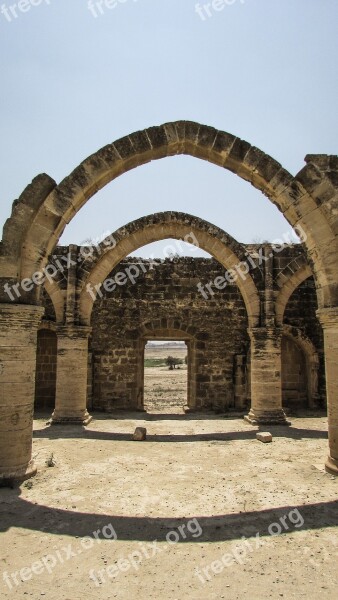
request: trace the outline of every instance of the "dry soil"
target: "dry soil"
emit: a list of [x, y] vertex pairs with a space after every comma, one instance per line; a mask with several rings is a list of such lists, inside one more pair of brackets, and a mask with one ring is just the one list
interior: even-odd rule
[[[46, 416], [35, 419], [33, 452], [38, 468], [38, 475], [15, 489], [0, 489], [1, 548], [0, 553], [0, 598], [64, 600], [153, 599], [175, 600], [292, 598], [337, 599], [338, 533], [337, 479], [324, 472], [323, 466], [327, 451], [327, 421], [325, 417], [305, 416], [293, 419], [291, 427], [270, 427], [274, 442], [265, 445], [255, 439], [256, 429], [242, 420], [213, 415], [183, 413], [186, 373], [182, 370], [147, 375], [148, 413], [104, 415], [97, 413], [88, 427], [46, 426]], [[131, 441], [135, 426], [145, 426], [148, 432], [147, 442]], [[158, 385], [176, 391], [165, 405], [165, 392], [151, 395], [150, 390]], [[177, 405], [172, 401], [181, 398]]]

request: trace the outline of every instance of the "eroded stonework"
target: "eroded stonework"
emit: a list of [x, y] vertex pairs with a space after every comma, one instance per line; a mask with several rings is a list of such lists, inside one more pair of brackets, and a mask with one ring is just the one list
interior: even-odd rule
[[[222, 291], [213, 286], [210, 293], [206, 285], [224, 276], [225, 269], [215, 259], [176, 257], [171, 259], [153, 261], [137, 258], [124, 259], [109, 275], [108, 280], [117, 281], [121, 273], [139, 273], [136, 279], [120, 276], [122, 285], [115, 284], [115, 290], [108, 292], [101, 286], [92, 313], [92, 330], [89, 338], [88, 389], [88, 408], [97, 410], [138, 409], [143, 407], [143, 358], [145, 341], [156, 339], [172, 339], [185, 341], [188, 346], [189, 363], [187, 404], [190, 408], [219, 410], [242, 409], [250, 406], [250, 341], [245, 303], [237, 285], [229, 283]], [[309, 277], [297, 287], [289, 299], [284, 312], [284, 332], [282, 338], [282, 380], [283, 406], [290, 408], [302, 406], [315, 407], [324, 406], [326, 402], [323, 339], [321, 327], [316, 317], [317, 301], [313, 277]], [[298, 244], [274, 253], [272, 272], [274, 297], [279, 298], [279, 279], [287, 267], [297, 261], [301, 265], [305, 259], [304, 251]], [[252, 270], [251, 274], [261, 294], [265, 293], [265, 272], [260, 263], [259, 246], [247, 245], [247, 250], [256, 262], [257, 268]], [[55, 323], [56, 317], [49, 296], [45, 291], [44, 302], [46, 309], [45, 321]], [[50, 339], [50, 346], [38, 346], [38, 364], [44, 361], [43, 355], [50, 355], [55, 343]], [[37, 391], [46, 386], [50, 371], [48, 356], [42, 382], [37, 371]], [[57, 247], [53, 258], [70, 255], [70, 247]], [[60, 277], [60, 286], [67, 290], [68, 270]], [[83, 274], [81, 265], [77, 270], [76, 290], [80, 287]], [[49, 408], [54, 408], [55, 396], [50, 388]], [[73, 256], [82, 256], [81, 248], [72, 247]], [[39, 394], [36, 399], [37, 409], [43, 404]], [[312, 351], [316, 354], [315, 362], [311, 363]], [[42, 329], [42, 339], [46, 338], [46, 331]], [[53, 368], [49, 379], [53, 380]], [[270, 244], [268, 254], [273, 250]]]
[[[298, 174], [292, 175], [280, 164], [262, 151], [230, 133], [190, 121], [181, 120], [138, 131], [105, 146], [86, 159], [58, 184], [47, 174], [38, 175], [13, 204], [12, 213], [4, 226], [0, 254], [0, 479], [21, 479], [35, 473], [32, 457], [32, 420], [35, 391], [35, 375], [37, 339], [43, 312], [40, 306], [41, 284], [36, 283], [44, 269], [49, 268], [51, 257], [66, 226], [93, 195], [120, 175], [149, 162], [170, 156], [189, 155], [229, 170], [252, 185], [274, 203], [293, 228], [301, 227], [306, 255], [294, 257], [274, 276], [277, 262], [268, 256], [269, 248], [263, 248], [264, 264], [236, 280], [246, 308], [250, 344], [250, 367], [247, 371], [250, 382], [250, 409], [247, 419], [252, 424], [286, 424], [282, 403], [282, 348], [291, 344], [283, 342], [283, 335], [297, 344], [307, 356], [308, 399], [310, 404], [323, 395], [320, 371], [321, 349], [303, 330], [285, 322], [286, 308], [293, 293], [310, 275], [314, 277], [318, 305], [317, 316], [323, 329], [325, 353], [325, 376], [328, 411], [329, 456], [326, 462], [326, 470], [338, 475], [338, 199], [338, 156], [310, 154], [305, 157], [305, 165]], [[88, 293], [88, 288], [97, 289], [116, 266], [140, 247], [155, 241], [171, 238], [180, 239], [193, 233], [200, 245], [228, 271], [245, 260], [246, 248], [218, 227], [191, 215], [169, 211], [141, 218], [117, 230], [115, 247], [101, 247], [96, 262], [88, 259], [76, 262], [77, 248], [71, 247], [72, 262], [66, 281], [53, 279], [44, 285], [53, 305], [57, 333], [57, 368], [54, 422], [87, 424], [90, 418], [87, 410], [88, 388], [88, 347], [95, 296]], [[245, 401], [246, 395], [240, 374], [243, 369], [243, 357], [239, 356], [236, 366], [237, 397]], [[196, 401], [192, 377], [188, 400]], [[285, 382], [290, 386], [298, 374], [295, 370]], [[195, 331], [190, 331], [190, 344], [194, 344]], [[149, 337], [149, 330], [143, 325], [143, 337]]]

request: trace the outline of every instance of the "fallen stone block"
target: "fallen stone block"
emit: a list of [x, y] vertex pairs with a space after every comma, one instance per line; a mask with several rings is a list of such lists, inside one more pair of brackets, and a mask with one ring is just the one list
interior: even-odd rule
[[141, 427], [137, 427], [133, 435], [133, 440], [136, 441], [142, 441], [146, 440], [147, 431], [146, 428]]
[[258, 432], [256, 435], [256, 439], [264, 443], [268, 443], [272, 442], [272, 434], [268, 432]]

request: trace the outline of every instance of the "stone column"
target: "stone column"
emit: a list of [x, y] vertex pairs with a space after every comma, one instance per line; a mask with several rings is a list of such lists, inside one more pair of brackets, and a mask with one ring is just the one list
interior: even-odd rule
[[32, 439], [35, 381], [37, 334], [39, 324], [44, 311], [42, 307], [28, 305], [0, 304], [0, 480], [23, 480], [35, 474], [36, 468], [32, 460]]
[[253, 425], [289, 425], [282, 407], [281, 359], [281, 349], [282, 329], [275, 327], [261, 327], [248, 329], [251, 341], [251, 409], [248, 416], [244, 418]]
[[324, 334], [325, 362], [328, 415], [329, 455], [325, 465], [327, 471], [338, 476], [338, 308], [333, 308], [321, 309], [317, 311], [317, 316], [323, 328]]
[[56, 397], [55, 409], [52, 416], [52, 424], [75, 424], [86, 425], [90, 422], [91, 418], [87, 410], [87, 386], [88, 364], [88, 338], [91, 331], [91, 327], [86, 327], [70, 325], [60, 326], [57, 330], [57, 364]]

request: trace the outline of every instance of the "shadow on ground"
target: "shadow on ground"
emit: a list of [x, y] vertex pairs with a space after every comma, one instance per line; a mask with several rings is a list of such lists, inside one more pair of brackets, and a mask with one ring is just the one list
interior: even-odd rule
[[[33, 438], [62, 439], [81, 439], [79, 438], [113, 441], [128, 441], [132, 442], [132, 429], [130, 433], [116, 432], [108, 432], [92, 430], [88, 427], [54, 425], [33, 431]], [[196, 442], [227, 442], [239, 440], [250, 440], [254, 439], [259, 428], [252, 428], [251, 426], [250, 430], [242, 431], [189, 434], [147, 434], [147, 442], [166, 442], [173, 443]], [[305, 438], [312, 439], [328, 439], [327, 431], [322, 430], [304, 429], [290, 427], [270, 426], [260, 429], [263, 431], [269, 430], [274, 438], [287, 438], [297, 440], [301, 440]]]
[[[195, 412], [194, 411], [186, 413], [182, 412], [172, 413], [144, 411], [116, 411], [112, 413], [89, 411], [96, 421], [112, 421], [116, 420], [120, 421], [129, 420], [156, 421], [197, 421], [210, 420], [225, 421], [237, 420], [244, 417], [249, 411], [249, 409], [242, 411], [231, 411], [220, 414], [213, 411]], [[290, 418], [325, 418], [327, 415], [326, 411], [286, 411], [287, 416]], [[34, 414], [34, 419], [46, 419], [47, 422], [51, 417], [51, 412], [44, 411], [40, 411]]]
[[78, 537], [92, 536], [92, 533], [111, 523], [116, 531], [118, 540], [143, 541], [165, 541], [168, 531], [172, 531], [196, 517], [202, 529], [202, 535], [194, 538], [181, 539], [181, 543], [194, 541], [201, 542], [216, 542], [239, 539], [243, 536], [250, 537], [255, 536], [257, 532], [262, 536], [269, 535], [268, 529], [271, 524], [277, 522], [291, 511], [297, 509], [304, 521], [301, 530], [314, 530], [338, 525], [338, 501], [324, 502], [313, 504], [295, 506], [291, 505], [262, 510], [224, 515], [217, 515], [209, 517], [193, 514], [184, 518], [138, 517], [105, 514], [83, 513], [37, 505], [21, 498], [21, 487], [13, 489], [1, 489], [0, 494], [0, 531], [6, 531], [11, 527], [20, 528], [65, 536]]

